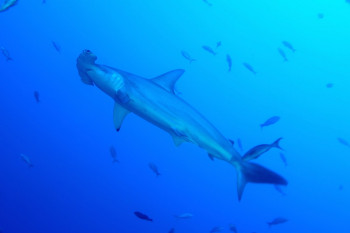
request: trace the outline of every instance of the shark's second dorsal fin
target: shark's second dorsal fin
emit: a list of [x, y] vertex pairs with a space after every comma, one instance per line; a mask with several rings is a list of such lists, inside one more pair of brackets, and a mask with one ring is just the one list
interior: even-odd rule
[[119, 131], [122, 123], [125, 117], [129, 112], [129, 111], [120, 105], [121, 104], [115, 103], [113, 113], [113, 119], [114, 125], [116, 130]]
[[184, 72], [186, 70], [181, 69], [177, 69], [168, 72], [152, 79], [151, 80], [155, 83], [172, 93], [174, 93], [174, 88], [175, 84]]

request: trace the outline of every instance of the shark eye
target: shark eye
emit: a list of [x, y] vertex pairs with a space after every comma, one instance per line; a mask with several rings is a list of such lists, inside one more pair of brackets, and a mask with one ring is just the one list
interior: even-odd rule
[[90, 54], [92, 52], [90, 50], [86, 50], [84, 51], [86, 54]]

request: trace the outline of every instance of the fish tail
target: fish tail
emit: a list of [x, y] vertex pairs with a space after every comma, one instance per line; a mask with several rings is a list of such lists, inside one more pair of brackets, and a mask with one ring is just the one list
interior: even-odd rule
[[281, 147], [280, 147], [279, 143], [281, 139], [284, 139], [281, 137], [279, 138], [274, 142], [273, 142], [271, 146], [279, 149], [283, 151], [285, 150]]
[[237, 164], [237, 160], [231, 163], [236, 167], [237, 171], [237, 186], [238, 198], [239, 202], [241, 200], [244, 189], [247, 183], [263, 183], [279, 185], [287, 185], [287, 181], [281, 176], [274, 172], [260, 165], [254, 163], [243, 161]]

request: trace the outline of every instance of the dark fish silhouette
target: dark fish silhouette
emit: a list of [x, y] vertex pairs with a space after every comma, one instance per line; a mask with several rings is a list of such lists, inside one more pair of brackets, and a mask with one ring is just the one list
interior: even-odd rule
[[52, 41], [52, 44], [56, 51], [60, 53], [61, 51], [61, 46], [54, 41]]
[[156, 175], [157, 176], [161, 175], [160, 174], [158, 170], [158, 167], [153, 163], [149, 163], [149, 167]]
[[29, 158], [29, 157], [23, 154], [20, 154], [21, 159], [29, 166], [27, 167], [31, 167], [30, 168], [34, 166], [33, 164]]
[[205, 45], [203, 46], [202, 47], [202, 48], [213, 55], [216, 55], [216, 52], [210, 47]]
[[230, 225], [229, 229], [231, 232], [238, 233], [237, 229], [235, 225]]
[[216, 44], [216, 48], [219, 48], [222, 44], [221, 40], [220, 42], [219, 40]]
[[274, 185], [274, 186], [276, 190], [277, 191], [284, 196], [286, 196], [286, 193], [282, 190], [281, 186], [277, 185]]
[[231, 70], [232, 64], [232, 60], [229, 54], [226, 55], [226, 60], [228, 64], [228, 72], [232, 71]]
[[287, 165], [287, 160], [284, 154], [284, 153], [281, 152], [280, 155], [280, 157], [283, 162], [286, 167]]
[[288, 221], [288, 219], [282, 218], [278, 217], [280, 218], [276, 218], [270, 222], [267, 222], [268, 226], [271, 227], [271, 226], [280, 224], [284, 223]]
[[38, 91], [34, 91], [34, 97], [37, 103], [39, 103], [40, 102], [39, 93]]
[[146, 215], [140, 212], [137, 211], [133, 213], [139, 218], [143, 220], [150, 221], [154, 221]]
[[257, 73], [251, 65], [247, 63], [243, 63], [243, 66], [248, 70], [255, 75], [257, 74]]
[[3, 47], [0, 47], [1, 52], [6, 59], [6, 61], [10, 61], [13, 60], [11, 56], [10, 55], [9, 51]]
[[283, 57], [284, 61], [288, 61], [287, 57], [285, 53], [282, 49], [278, 48], [278, 53]]
[[296, 51], [291, 43], [287, 41], [282, 41], [282, 43], [285, 47], [289, 49], [293, 52], [295, 52]]
[[183, 50], [181, 52], [182, 56], [186, 59], [191, 63], [194, 61], [196, 61], [196, 59], [193, 59], [188, 52], [187, 52]]
[[317, 16], [319, 19], [323, 19], [324, 18], [324, 14], [322, 13], [318, 13]]
[[263, 144], [256, 146], [252, 148], [243, 155], [242, 159], [246, 161], [250, 161], [251, 160], [256, 159], [268, 151], [272, 148], [277, 148], [283, 150], [279, 145], [279, 143], [282, 138], [278, 138], [276, 141], [270, 144]]
[[175, 228], [171, 228], [169, 232], [167, 233], [174, 233], [175, 232]]
[[350, 146], [349, 142], [342, 138], [338, 137], [337, 139], [339, 143], [343, 144], [345, 146], [350, 147]]
[[261, 129], [264, 127], [272, 125], [276, 123], [280, 120], [280, 117], [278, 116], [275, 116], [271, 117], [268, 119], [262, 124], [260, 126]]
[[110, 148], [110, 153], [113, 160], [112, 162], [115, 163], [115, 162], [119, 162], [119, 160], [117, 158], [117, 154], [116, 150], [112, 145]]

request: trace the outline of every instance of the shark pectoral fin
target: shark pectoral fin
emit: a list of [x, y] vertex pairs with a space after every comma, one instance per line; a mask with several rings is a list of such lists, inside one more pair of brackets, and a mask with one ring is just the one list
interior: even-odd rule
[[116, 100], [123, 104], [124, 104], [130, 101], [130, 98], [127, 93], [123, 90], [118, 90], [115, 94], [115, 96]]
[[214, 161], [214, 156], [213, 155], [208, 153], [209, 158], [213, 161]]
[[162, 87], [168, 91], [175, 94], [174, 89], [175, 84], [180, 77], [181, 77], [185, 70], [181, 69], [175, 69], [177, 70], [170, 71], [166, 73], [152, 79], [151, 80], [155, 83]]
[[84, 73], [80, 71], [78, 71], [81, 78], [81, 81], [86, 84], [89, 85], [94, 85], [93, 81], [92, 81], [86, 73], [90, 72], [88, 71], [85, 73]]
[[117, 103], [115, 103], [113, 113], [113, 119], [114, 125], [116, 130], [119, 131], [122, 123], [125, 117], [129, 112], [128, 110], [127, 110], [119, 104]]

